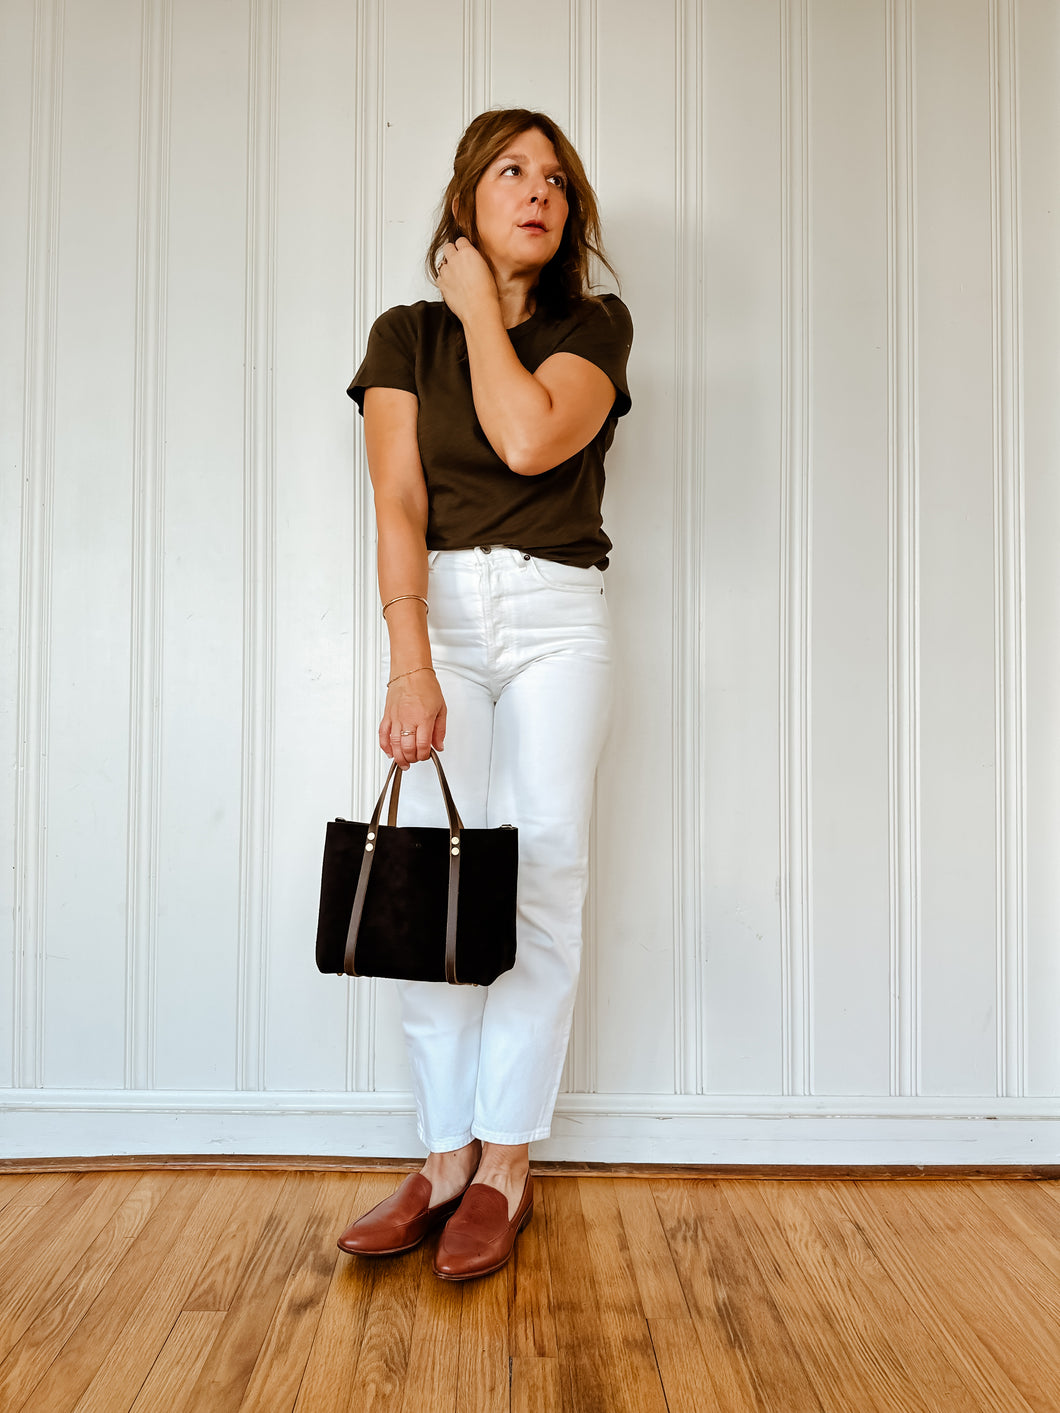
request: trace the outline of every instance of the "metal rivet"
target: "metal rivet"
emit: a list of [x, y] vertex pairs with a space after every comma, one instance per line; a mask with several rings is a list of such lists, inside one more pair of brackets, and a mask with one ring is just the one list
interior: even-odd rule
[[451, 838], [451, 843], [454, 845], [459, 845], [460, 841], [459, 837], [455, 836]]
[[366, 838], [370, 841], [373, 841], [376, 837], [375, 832], [369, 831]]
[[453, 847], [450, 853], [454, 856], [459, 856], [459, 847]]
[[373, 843], [367, 843], [365, 847], [365, 851], [369, 852], [373, 851], [374, 847]]

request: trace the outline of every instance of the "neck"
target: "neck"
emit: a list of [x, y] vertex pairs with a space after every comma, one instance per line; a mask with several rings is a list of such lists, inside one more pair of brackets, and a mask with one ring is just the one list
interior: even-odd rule
[[505, 328], [512, 328], [528, 319], [533, 313], [536, 307], [535, 291], [538, 280], [538, 272], [522, 273], [512, 273], [494, 270], [494, 276], [497, 287], [501, 313]]

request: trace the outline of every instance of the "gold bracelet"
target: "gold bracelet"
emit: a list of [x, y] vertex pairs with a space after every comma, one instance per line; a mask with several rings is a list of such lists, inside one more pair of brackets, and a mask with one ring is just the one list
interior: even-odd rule
[[433, 666], [425, 666], [413, 669], [406, 673], [398, 674], [387, 682], [387, 688], [398, 680], [423, 671], [429, 671], [434, 672]]
[[422, 596], [414, 594], [404, 594], [393, 598], [385, 603], [382, 607], [381, 613], [385, 619], [386, 610], [396, 602], [407, 599], [416, 599], [424, 604], [426, 610], [429, 614], [429, 605], [427, 599]]

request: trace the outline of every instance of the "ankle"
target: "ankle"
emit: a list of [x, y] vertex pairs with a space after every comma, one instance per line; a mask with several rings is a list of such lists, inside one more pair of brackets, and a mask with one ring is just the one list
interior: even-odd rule
[[420, 1171], [428, 1180], [434, 1182], [440, 1179], [449, 1180], [459, 1176], [468, 1177], [474, 1172], [480, 1157], [480, 1143], [478, 1139], [472, 1139], [468, 1144], [458, 1149], [439, 1152], [430, 1152]]

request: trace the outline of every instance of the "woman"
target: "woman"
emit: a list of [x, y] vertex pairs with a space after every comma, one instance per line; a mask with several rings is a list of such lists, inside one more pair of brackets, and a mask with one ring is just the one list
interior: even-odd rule
[[[364, 1255], [411, 1250], [428, 1231], [447, 1221], [434, 1262], [439, 1277], [464, 1280], [502, 1267], [533, 1210], [528, 1144], [549, 1132], [568, 1039], [579, 969], [593, 778], [607, 722], [611, 667], [603, 578], [610, 542], [602, 530], [603, 460], [618, 418], [630, 409], [625, 370], [633, 326], [619, 298], [588, 296], [589, 256], [602, 259], [596, 202], [577, 155], [558, 127], [542, 114], [508, 109], [480, 114], [463, 134], [426, 265], [443, 299], [390, 309], [373, 327], [364, 361], [348, 391], [362, 409], [378, 526], [379, 586], [391, 649], [379, 745], [404, 770], [445, 746], [447, 777], [466, 826], [519, 828], [519, 905], [516, 966], [487, 988], [398, 982], [421, 1138], [430, 1153], [422, 1169], [341, 1235], [340, 1248]], [[437, 780], [432, 770], [412, 772], [403, 783], [401, 824], [445, 824]]]

